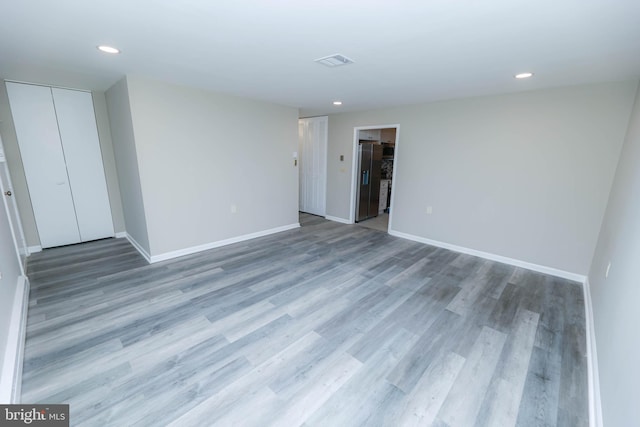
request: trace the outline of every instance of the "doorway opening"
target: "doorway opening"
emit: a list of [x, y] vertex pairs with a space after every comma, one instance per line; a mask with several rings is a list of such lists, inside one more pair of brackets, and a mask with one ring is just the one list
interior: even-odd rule
[[352, 189], [351, 196], [350, 222], [366, 227], [388, 232], [393, 223], [394, 186], [396, 171], [397, 148], [399, 136], [399, 125], [362, 126], [354, 128]]

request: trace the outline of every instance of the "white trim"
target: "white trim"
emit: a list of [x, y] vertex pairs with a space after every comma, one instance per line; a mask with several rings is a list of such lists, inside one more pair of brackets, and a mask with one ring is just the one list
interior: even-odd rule
[[27, 276], [19, 276], [17, 283], [8, 331], [7, 344], [3, 360], [2, 370], [0, 374], [0, 403], [18, 403], [21, 394], [22, 373], [27, 317], [29, 290], [29, 282]]
[[396, 136], [394, 148], [394, 159], [392, 176], [391, 187], [391, 196], [389, 206], [388, 232], [392, 229], [394, 222], [393, 223], [395, 208], [394, 210], [395, 200], [395, 194], [398, 192], [393, 188], [397, 188], [397, 180], [396, 180], [398, 165], [398, 152], [400, 132], [400, 126], [399, 124], [395, 126], [396, 128]]
[[34, 245], [36, 246], [29, 246], [27, 249], [29, 253], [30, 254], [40, 252], [42, 251], [42, 246], [38, 245]]
[[325, 219], [332, 221], [341, 223], [346, 224], [354, 224], [354, 222], [349, 220], [349, 219], [340, 218], [340, 217], [331, 216], [327, 215], [326, 217], [325, 215]]
[[389, 234], [395, 236], [422, 243], [443, 248], [457, 252], [463, 253], [503, 263], [554, 276], [582, 283], [586, 280], [586, 276], [553, 268], [515, 259], [477, 250], [437, 241], [393, 230], [389, 230]]
[[149, 253], [130, 235], [126, 233], [125, 237], [131, 244], [147, 261], [147, 262], [151, 263], [151, 257]]
[[127, 236], [127, 232], [125, 231], [121, 232], [116, 232], [115, 234], [115, 238], [126, 238]]
[[589, 400], [589, 425], [592, 427], [603, 427], [603, 422], [599, 378], [599, 370], [598, 366], [596, 342], [593, 312], [589, 280], [587, 276], [583, 284], [585, 312], [586, 326], [586, 340]]
[[235, 237], [219, 241], [212, 242], [196, 246], [169, 252], [163, 254], [150, 256], [147, 260], [151, 263], [154, 263], [171, 259], [199, 252], [248, 240], [273, 234], [301, 227], [299, 223], [296, 223], [270, 229], [248, 234]]
[[59, 86], [47, 84], [28, 82], [20, 80], [9, 79], [5, 79], [5, 82], [9, 82], [21, 84], [25, 84], [35, 86], [41, 86], [51, 88], [57, 88], [61, 89], [72, 90], [81, 92], [85, 92], [92, 93], [92, 91], [91, 90], [75, 88], [63, 86]]
[[349, 223], [351, 224], [355, 223], [355, 219], [356, 199], [358, 190], [357, 186], [359, 177], [358, 176], [358, 143], [359, 143], [358, 139], [359, 127], [354, 127], [353, 139], [352, 154], [352, 168], [351, 187], [350, 200]]

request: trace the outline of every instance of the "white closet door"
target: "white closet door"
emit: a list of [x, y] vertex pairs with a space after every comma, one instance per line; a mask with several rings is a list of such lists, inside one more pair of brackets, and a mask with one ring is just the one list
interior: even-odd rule
[[300, 185], [300, 211], [322, 216], [326, 215], [326, 192], [327, 158], [328, 124], [328, 117], [324, 116], [299, 120]]
[[42, 248], [78, 243], [80, 239], [70, 187], [50, 88], [48, 87], [6, 82], [7, 88], [21, 155]]
[[53, 97], [71, 189], [75, 207], [75, 211], [81, 240], [85, 241], [114, 236], [114, 232], [110, 206], [98, 136], [91, 93], [57, 88], [52, 88]]

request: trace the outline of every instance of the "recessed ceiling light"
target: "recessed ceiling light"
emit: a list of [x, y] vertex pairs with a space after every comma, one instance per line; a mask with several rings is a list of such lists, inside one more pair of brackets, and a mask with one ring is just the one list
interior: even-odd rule
[[529, 72], [523, 72], [525, 73], [520, 73], [515, 75], [514, 77], [517, 79], [524, 79], [529, 78], [533, 76], [533, 73]]
[[338, 106], [342, 105], [342, 102], [340, 101], [335, 101], [334, 100], [333, 105]]
[[103, 45], [99, 45], [101, 46], [97, 46], [97, 49], [103, 52], [112, 54], [116, 54], [120, 53], [120, 50], [116, 48], [109, 46]]

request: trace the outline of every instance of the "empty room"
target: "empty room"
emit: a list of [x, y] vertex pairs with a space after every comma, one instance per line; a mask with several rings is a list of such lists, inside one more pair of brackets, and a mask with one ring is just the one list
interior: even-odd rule
[[636, 387], [640, 383], [639, 288], [640, 221], [640, 3], [632, 0], [543, 2], [486, 1], [212, 2], [36, 0], [3, 4], [0, 15], [0, 388], [0, 425], [148, 426], [640, 426]]

